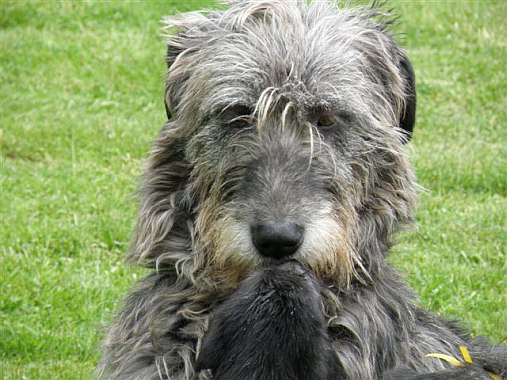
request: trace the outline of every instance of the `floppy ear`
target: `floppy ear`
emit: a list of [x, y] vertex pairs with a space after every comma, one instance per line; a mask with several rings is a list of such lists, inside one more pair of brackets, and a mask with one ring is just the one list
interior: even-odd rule
[[399, 68], [404, 84], [403, 84], [405, 96], [405, 104], [400, 116], [399, 126], [405, 133], [406, 138], [405, 142], [408, 142], [411, 138], [415, 123], [416, 117], [416, 99], [415, 76], [411, 63], [404, 54], [399, 61]]
[[164, 21], [167, 40], [167, 48], [166, 61], [168, 69], [166, 77], [165, 102], [165, 107], [168, 118], [170, 121], [177, 113], [185, 93], [188, 79], [192, 76], [196, 62], [199, 62], [201, 58], [199, 55], [201, 47], [206, 46], [213, 38], [212, 30], [217, 28], [216, 22], [219, 12], [210, 12], [206, 15], [201, 13], [191, 12], [165, 18]]
[[191, 170], [190, 165], [186, 159], [186, 142], [188, 138], [188, 126], [184, 124], [178, 112], [185, 93], [188, 79], [192, 74], [196, 57], [205, 35], [201, 30], [210, 23], [206, 16], [196, 13], [188, 13], [165, 19], [168, 46], [166, 58], [168, 69], [166, 77], [166, 86], [164, 103], [168, 119], [153, 145], [148, 163], [144, 171], [140, 191], [141, 201], [133, 241], [130, 248], [130, 259], [150, 268], [169, 268], [192, 260], [190, 255], [193, 224], [192, 207], [186, 194]]
[[190, 174], [190, 168], [185, 158], [184, 152], [185, 146], [183, 140], [178, 135], [179, 130], [173, 122], [168, 122], [162, 129], [152, 148], [149, 161], [144, 173], [140, 189], [141, 201], [138, 213], [134, 237], [130, 247], [130, 259], [149, 268], [164, 268], [173, 267], [177, 261], [182, 264], [190, 259], [192, 224], [191, 207], [186, 200], [185, 192]]
[[392, 10], [383, 10], [382, 5], [375, 2], [367, 9], [366, 13], [367, 21], [376, 32], [372, 34], [370, 43], [364, 45], [372, 47], [377, 46], [372, 51], [368, 51], [365, 46], [359, 48], [365, 55], [370, 57], [374, 65], [378, 66], [380, 78], [387, 91], [387, 98], [391, 100], [393, 106], [395, 106], [399, 118], [397, 127], [403, 132], [403, 143], [408, 142], [411, 138], [415, 123], [416, 115], [416, 98], [415, 75], [411, 63], [402, 48], [396, 43], [394, 34], [390, 30], [392, 25], [396, 22], [392, 14]]
[[[174, 39], [170, 39], [168, 43], [166, 58], [167, 67], [169, 71], [179, 54], [180, 54], [184, 51], [179, 46], [175, 46], [175, 44], [170, 42]], [[172, 119], [173, 115], [170, 108], [170, 104], [172, 104], [174, 109], [174, 104], [176, 101], [171, 99], [176, 95], [171, 93], [172, 85], [171, 87], [167, 81], [165, 90], [164, 101], [165, 108], [168, 120]]]
[[138, 214], [134, 238], [130, 250], [130, 259], [150, 268], [167, 269], [178, 265], [179, 270], [190, 269], [193, 259], [191, 253], [194, 220], [192, 198], [188, 193], [191, 164], [187, 161], [186, 148], [190, 133], [191, 126], [189, 121], [196, 112], [195, 103], [187, 92], [188, 80], [195, 72], [195, 63], [199, 61], [201, 48], [210, 41], [210, 30], [216, 27], [214, 20], [216, 13], [205, 15], [198, 13], [188, 13], [165, 19], [168, 47], [166, 58], [168, 69], [166, 77], [165, 106], [168, 119], [152, 147], [148, 164], [144, 172], [140, 190], [141, 202]]

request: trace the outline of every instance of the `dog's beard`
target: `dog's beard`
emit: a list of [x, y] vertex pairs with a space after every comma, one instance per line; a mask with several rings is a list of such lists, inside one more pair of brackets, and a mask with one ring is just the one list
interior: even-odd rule
[[[291, 258], [300, 262], [319, 279], [344, 288], [348, 286], [354, 276], [358, 276], [357, 269], [362, 270], [362, 264], [355, 249], [354, 240], [354, 234], [356, 230], [355, 218], [345, 215], [341, 212], [335, 212], [328, 208], [315, 211], [305, 224], [305, 235], [302, 245]], [[224, 289], [235, 289], [238, 285], [249, 273], [269, 267], [273, 262], [272, 258], [263, 257], [254, 247], [250, 233], [250, 222], [238, 220], [232, 212], [222, 213], [222, 218], [212, 223], [208, 223], [208, 227], [203, 235], [209, 253], [206, 259], [201, 263], [209, 280]]]
[[290, 260], [277, 265], [272, 265], [254, 273], [245, 279], [234, 293], [218, 307], [211, 319], [209, 328], [201, 344], [196, 365], [198, 370], [211, 370], [214, 379], [253, 379], [326, 379], [337, 371], [333, 368], [332, 353], [327, 333], [326, 323], [322, 310], [319, 286], [315, 277], [296, 261]]

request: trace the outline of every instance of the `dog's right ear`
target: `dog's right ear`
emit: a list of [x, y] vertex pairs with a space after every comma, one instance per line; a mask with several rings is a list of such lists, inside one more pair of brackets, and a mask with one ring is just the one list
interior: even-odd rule
[[[171, 101], [171, 99], [174, 99], [175, 95], [171, 93], [171, 87], [168, 82], [166, 82], [166, 85], [164, 97], [164, 102], [166, 113], [168, 120], [171, 120], [173, 115], [171, 111], [170, 105], [172, 104], [174, 109], [175, 100]], [[171, 40], [169, 40], [166, 57], [166, 60], [168, 71], [174, 63], [178, 55], [184, 51], [176, 46], [171, 46]]]
[[164, 98], [166, 113], [169, 120], [177, 115], [179, 109], [186, 90], [186, 86], [188, 79], [192, 76], [195, 63], [200, 60], [199, 53], [201, 47], [207, 45], [213, 37], [209, 31], [216, 28], [216, 24], [217, 12], [211, 12], [205, 15], [201, 13], [193, 12], [164, 18], [164, 29], [167, 40], [167, 48], [166, 61], [168, 69], [166, 77], [165, 100]]
[[193, 221], [191, 206], [185, 194], [190, 174], [190, 167], [185, 157], [185, 142], [179, 135], [179, 129], [170, 120], [162, 129], [152, 148], [147, 166], [144, 171], [139, 193], [141, 200], [136, 223], [134, 238], [130, 247], [130, 260], [145, 267], [161, 269], [173, 268], [176, 262], [183, 264], [191, 260], [190, 254], [192, 237]]
[[[153, 145], [148, 164], [144, 171], [143, 178], [140, 190], [141, 202], [138, 214], [134, 238], [130, 248], [130, 260], [150, 268], [166, 269], [173, 268], [178, 262], [178, 268], [184, 271], [192, 267], [191, 249], [194, 219], [192, 197], [187, 194], [191, 168], [186, 156], [186, 151], [190, 125], [183, 123], [194, 118], [190, 116], [196, 111], [192, 107], [197, 103], [190, 98], [185, 102], [187, 92], [188, 80], [193, 74], [201, 49], [210, 39], [208, 31], [215, 26], [212, 13], [205, 15], [198, 13], [186, 13], [165, 20], [168, 43], [166, 59], [168, 67], [166, 78], [165, 103], [168, 120]], [[186, 113], [184, 116], [181, 109]]]

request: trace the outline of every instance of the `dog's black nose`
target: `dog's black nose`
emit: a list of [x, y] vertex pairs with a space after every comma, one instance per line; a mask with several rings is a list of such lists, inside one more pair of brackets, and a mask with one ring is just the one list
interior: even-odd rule
[[303, 240], [303, 236], [304, 228], [301, 226], [291, 221], [283, 220], [284, 221], [258, 223], [252, 227], [252, 238], [254, 245], [260, 254], [267, 257], [278, 259], [294, 254], [300, 246]]

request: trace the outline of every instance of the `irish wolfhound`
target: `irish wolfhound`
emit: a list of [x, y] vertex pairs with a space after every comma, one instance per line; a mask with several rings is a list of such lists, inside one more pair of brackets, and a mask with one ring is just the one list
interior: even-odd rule
[[[415, 119], [416, 96], [413, 71], [404, 51], [396, 44], [389, 29], [392, 20], [377, 7], [347, 9], [321, 1], [234, 1], [228, 10], [186, 14], [168, 20], [168, 27], [178, 31], [169, 36], [167, 85], [165, 100], [168, 120], [154, 144], [141, 187], [142, 198], [131, 253], [132, 260], [154, 270], [130, 293], [109, 332], [98, 374], [105, 379], [281, 379], [490, 378], [490, 372], [505, 376], [507, 365], [502, 359], [502, 349], [472, 340], [458, 328], [418, 307], [414, 295], [385, 260], [395, 233], [413, 219], [417, 186], [403, 145], [410, 139]], [[454, 369], [452, 359], [470, 363]]]

